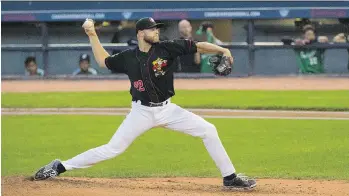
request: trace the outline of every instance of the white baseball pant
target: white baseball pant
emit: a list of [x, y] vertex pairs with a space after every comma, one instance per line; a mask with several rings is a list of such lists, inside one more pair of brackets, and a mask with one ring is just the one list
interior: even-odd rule
[[149, 107], [141, 105], [140, 101], [136, 102], [132, 102], [132, 106], [131, 110], [109, 142], [107, 144], [91, 149], [68, 160], [62, 162], [62, 163], [66, 170], [70, 170], [80, 168], [87, 168], [99, 162], [113, 158], [123, 153], [136, 138], [153, 127], [160, 126], [201, 138], [209, 154], [219, 169], [223, 177], [231, 174], [235, 172], [235, 169], [222, 144], [214, 125], [208, 122], [201, 117], [180, 107], [175, 104], [171, 103], [169, 98], [167, 105], [156, 107]]

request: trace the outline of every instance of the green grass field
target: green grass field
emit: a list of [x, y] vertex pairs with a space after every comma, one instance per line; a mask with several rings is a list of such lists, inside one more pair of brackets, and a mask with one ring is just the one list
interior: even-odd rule
[[[207, 119], [218, 127], [221, 139], [238, 171], [257, 177], [328, 179], [349, 179], [349, 140], [348, 133], [349, 121], [321, 120], [287, 120], [265, 119]], [[112, 116], [37, 116], [33, 116], [2, 116], [2, 175], [30, 175], [38, 168], [55, 158], [67, 159], [90, 148], [107, 143], [124, 117]], [[206, 151], [200, 139], [164, 129], [159, 128], [150, 131], [138, 138], [125, 153], [114, 159], [103, 162], [91, 168], [72, 171], [64, 174], [64, 176], [113, 177], [185, 176], [219, 177], [220, 173]], [[117, 98], [119, 93], [112, 94], [104, 94], [86, 99], [100, 101], [108, 95]], [[113, 104], [110, 97], [100, 106], [104, 103]], [[191, 92], [185, 92], [188, 96]], [[194, 103], [193, 99], [190, 103]], [[119, 104], [116, 100], [115, 104]], [[24, 104], [22, 106], [29, 107]]]
[[[253, 91], [243, 90], [239, 91], [225, 90], [196, 90], [192, 91], [178, 90], [172, 101], [183, 107], [192, 108], [220, 108], [243, 109], [271, 109], [294, 110], [327, 110], [334, 111], [338, 110], [345, 111], [349, 111], [349, 91]], [[14, 108], [15, 107], [25, 107], [29, 108], [44, 107], [129, 107], [131, 99], [129, 92], [77, 92], [75, 93], [2, 93], [2, 107]]]

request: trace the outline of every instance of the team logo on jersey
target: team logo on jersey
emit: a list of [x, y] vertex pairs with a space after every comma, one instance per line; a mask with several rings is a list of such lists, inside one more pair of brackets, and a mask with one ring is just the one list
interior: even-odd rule
[[152, 68], [154, 72], [156, 77], [165, 75], [166, 72], [163, 70], [164, 69], [162, 68], [167, 66], [167, 60], [162, 59], [158, 57], [155, 61], [152, 62], [153, 66]]

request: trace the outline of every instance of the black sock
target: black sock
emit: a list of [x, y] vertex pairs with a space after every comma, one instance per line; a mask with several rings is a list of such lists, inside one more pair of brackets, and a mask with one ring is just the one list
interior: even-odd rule
[[64, 166], [60, 163], [59, 163], [57, 167], [58, 173], [61, 174], [59, 173], [64, 173], [66, 170]]
[[234, 173], [228, 176], [226, 176], [225, 175], [224, 180], [231, 180], [235, 178], [236, 176], [236, 174]]

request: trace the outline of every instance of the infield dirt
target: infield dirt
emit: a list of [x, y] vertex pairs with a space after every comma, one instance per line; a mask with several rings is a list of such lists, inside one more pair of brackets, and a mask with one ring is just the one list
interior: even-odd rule
[[44, 181], [31, 181], [22, 176], [15, 176], [11, 177], [2, 177], [2, 196], [29, 196], [33, 195], [38, 196], [95, 196], [126, 195], [131, 196], [138, 195], [155, 196], [166, 195], [170, 196], [179, 195], [226, 195], [243, 196], [248, 195], [261, 196], [270, 195], [274, 196], [283, 195], [289, 196], [294, 195], [303, 195], [312, 196], [325, 195], [342, 196], [349, 195], [349, 183], [344, 181], [304, 180], [261, 179], [256, 180], [258, 184], [256, 188], [250, 191], [235, 191], [227, 190], [222, 187], [220, 178], [135, 178], [117, 179], [81, 178], [61, 177]]

